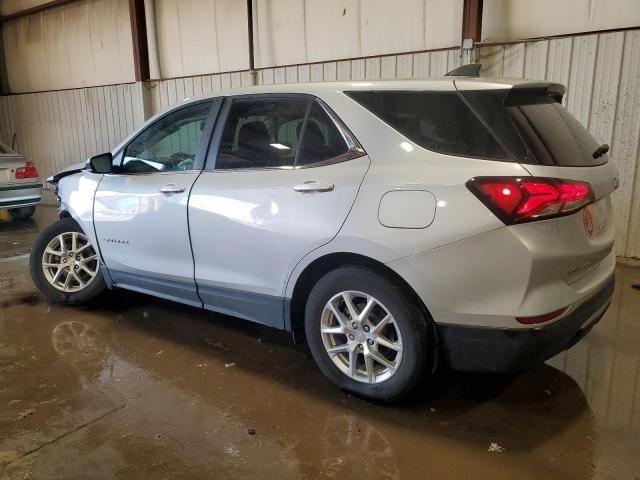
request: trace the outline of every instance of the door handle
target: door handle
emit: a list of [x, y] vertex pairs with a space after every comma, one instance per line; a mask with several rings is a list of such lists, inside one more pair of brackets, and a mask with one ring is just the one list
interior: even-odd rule
[[178, 186], [174, 184], [168, 184], [160, 188], [160, 192], [164, 194], [182, 193], [185, 191], [185, 187]]
[[314, 192], [328, 192], [334, 190], [334, 184], [325, 183], [327, 184], [320, 183], [313, 181], [308, 181], [301, 184], [295, 186], [294, 189], [297, 192], [305, 193]]

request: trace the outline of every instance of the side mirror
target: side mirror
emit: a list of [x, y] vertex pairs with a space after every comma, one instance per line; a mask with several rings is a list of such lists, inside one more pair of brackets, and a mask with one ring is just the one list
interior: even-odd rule
[[109, 151], [108, 153], [101, 154], [90, 158], [89, 163], [90, 168], [91, 172], [95, 173], [104, 174], [111, 173], [113, 170], [113, 159], [112, 155]]

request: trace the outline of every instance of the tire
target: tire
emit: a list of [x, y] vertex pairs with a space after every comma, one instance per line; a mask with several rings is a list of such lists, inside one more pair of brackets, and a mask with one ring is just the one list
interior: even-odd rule
[[[51, 302], [78, 305], [86, 304], [96, 298], [105, 290], [106, 286], [100, 270], [99, 260], [95, 254], [95, 259], [91, 259], [95, 253], [94, 247], [89, 243], [79, 225], [72, 218], [64, 218], [46, 228], [38, 236], [32, 248], [30, 259], [30, 270], [32, 278], [38, 290]], [[66, 252], [66, 255], [53, 255], [47, 252], [48, 265], [60, 264], [63, 268], [58, 281], [59, 289], [49, 280], [54, 280], [59, 268], [45, 268], [45, 250], [51, 242], [58, 243], [58, 247], [51, 248], [50, 251]], [[65, 282], [64, 288], [69, 288], [63, 292], [59, 283], [65, 280], [75, 266], [77, 262], [78, 268], [71, 277], [67, 287]], [[72, 247], [70, 242], [75, 233], [76, 239], [77, 255], [69, 257], [68, 254]], [[60, 248], [59, 236], [65, 238], [65, 245], [70, 248]], [[89, 281], [90, 275], [89, 271], [95, 271], [94, 275]], [[53, 279], [47, 278], [46, 269], [48, 273]], [[81, 282], [85, 282], [86, 286], [82, 287]], [[84, 248], [85, 242], [88, 246]], [[82, 261], [77, 261], [78, 257]]]
[[23, 207], [11, 209], [10, 208], [9, 212], [11, 216], [14, 220], [24, 220], [32, 217], [35, 212], [35, 206], [30, 206], [28, 207]]
[[[438, 357], [435, 326], [429, 314], [412, 293], [406, 291], [391, 279], [370, 268], [355, 266], [345, 266], [330, 272], [321, 278], [313, 288], [308, 298], [305, 310], [305, 331], [309, 348], [316, 363], [327, 378], [344, 391], [380, 403], [389, 403], [397, 401], [409, 395], [434, 371]], [[340, 331], [342, 324], [336, 316], [336, 310], [343, 321], [354, 316], [349, 314], [343, 292], [351, 299], [356, 313], [361, 314], [367, 298], [373, 297], [375, 304], [367, 318], [354, 329], [349, 319], [347, 333], [329, 334], [325, 332]], [[345, 348], [344, 341], [350, 345], [357, 344], [356, 365], [355, 371], [349, 368], [352, 353], [344, 352], [329, 354], [328, 348], [338, 349]], [[386, 363], [396, 365], [392, 369], [375, 360], [367, 365], [365, 357], [384, 355]], [[394, 351], [380, 344], [377, 340], [393, 343]], [[393, 318], [393, 323], [379, 321], [388, 314]], [[382, 339], [373, 332], [382, 324]], [[354, 334], [354, 339], [348, 338], [350, 333]], [[334, 310], [328, 307], [331, 300]], [[375, 376], [369, 376], [370, 371], [375, 372]], [[323, 326], [325, 334], [320, 333]]]

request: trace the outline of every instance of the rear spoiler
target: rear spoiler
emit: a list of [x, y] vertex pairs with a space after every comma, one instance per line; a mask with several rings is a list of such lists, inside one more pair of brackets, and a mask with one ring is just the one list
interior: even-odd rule
[[[535, 81], [531, 82], [518, 83], [510, 87], [515, 90], [542, 90], [559, 103], [561, 103], [562, 99], [566, 92], [566, 88], [561, 84], [543, 81]], [[446, 73], [445, 76], [460, 77], [475, 78], [480, 77], [480, 72], [482, 68], [482, 64], [467, 64], [456, 68]]]
[[523, 83], [512, 86], [512, 91], [536, 91], [545, 93], [559, 103], [561, 103], [566, 91], [565, 85], [549, 82], [531, 82], [529, 83]]
[[[516, 79], [489, 78], [479, 79], [459, 76], [453, 80], [457, 91], [472, 90], [511, 90], [515, 93], [525, 93], [529, 92], [536, 93], [543, 93], [560, 103], [566, 92], [566, 88], [562, 84], [546, 81], [531, 81]], [[451, 72], [456, 72], [457, 69]]]

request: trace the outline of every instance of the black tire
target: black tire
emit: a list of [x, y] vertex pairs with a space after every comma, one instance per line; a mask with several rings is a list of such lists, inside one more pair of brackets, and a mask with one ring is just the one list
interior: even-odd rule
[[11, 209], [10, 208], [9, 213], [14, 220], [24, 220], [32, 217], [35, 212], [35, 206], [31, 206], [27, 207], [23, 207]]
[[84, 233], [77, 223], [72, 218], [64, 218], [44, 229], [38, 236], [32, 248], [30, 256], [30, 272], [35, 285], [40, 292], [50, 301], [56, 303], [61, 303], [73, 305], [82, 305], [88, 303], [97, 297], [105, 290], [106, 286], [104, 279], [99, 269], [95, 278], [87, 287], [82, 290], [75, 292], [64, 292], [53, 287], [46, 278], [42, 266], [42, 261], [44, 252], [47, 245], [55, 236], [69, 232], [75, 232]]
[[[390, 278], [379, 273], [373, 269], [357, 266], [345, 266], [330, 272], [320, 279], [313, 288], [307, 301], [305, 312], [305, 331], [308, 344], [315, 361], [326, 377], [343, 390], [366, 399], [381, 403], [389, 403], [397, 401], [407, 396], [422, 384], [434, 370], [438, 356], [435, 326], [429, 314], [412, 293], [401, 287]], [[402, 338], [403, 350], [399, 366], [391, 377], [379, 383], [364, 383], [353, 379], [339, 369], [330, 358], [324, 346], [320, 330], [322, 313], [327, 302], [339, 293], [349, 290], [363, 292], [380, 300], [393, 316]]]

